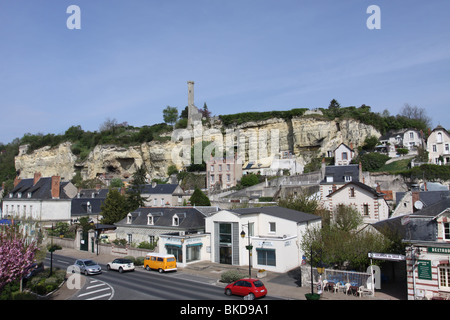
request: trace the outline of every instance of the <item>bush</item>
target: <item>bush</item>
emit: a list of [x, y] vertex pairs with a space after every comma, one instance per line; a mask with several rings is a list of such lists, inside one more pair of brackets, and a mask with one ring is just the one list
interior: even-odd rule
[[134, 266], [142, 266], [144, 263], [145, 257], [144, 257], [141, 256], [137, 257], [134, 264], [136, 265]]
[[229, 270], [223, 273], [222, 273], [220, 281], [226, 283], [231, 283], [245, 277], [245, 275], [236, 270]]

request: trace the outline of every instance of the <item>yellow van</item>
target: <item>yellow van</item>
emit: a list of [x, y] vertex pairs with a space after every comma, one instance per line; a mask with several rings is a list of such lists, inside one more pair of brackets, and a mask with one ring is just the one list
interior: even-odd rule
[[168, 254], [152, 253], [148, 253], [144, 261], [144, 268], [147, 270], [153, 269], [157, 270], [161, 273], [167, 271], [175, 271], [177, 270], [176, 259], [174, 255]]

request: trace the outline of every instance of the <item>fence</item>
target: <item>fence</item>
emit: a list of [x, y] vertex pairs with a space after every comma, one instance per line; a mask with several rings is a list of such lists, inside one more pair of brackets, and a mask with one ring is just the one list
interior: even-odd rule
[[[369, 287], [367, 285], [370, 275], [369, 273], [364, 273], [351, 271], [347, 271], [328, 269], [324, 269], [324, 272], [321, 277], [322, 281], [327, 280], [335, 283], [337, 282], [350, 283], [354, 286], [362, 286]], [[311, 284], [311, 268], [306, 266], [302, 266], [302, 286], [306, 286]], [[313, 268], [313, 283], [318, 283], [320, 278], [317, 268]]]

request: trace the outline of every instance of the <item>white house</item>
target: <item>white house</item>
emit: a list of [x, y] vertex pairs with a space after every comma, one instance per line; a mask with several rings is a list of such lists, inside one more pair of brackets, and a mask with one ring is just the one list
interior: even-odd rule
[[[249, 265], [249, 253], [248, 248], [250, 242], [251, 258], [250, 265], [254, 268], [277, 272], [284, 272], [300, 266], [303, 254], [300, 246], [304, 232], [308, 227], [321, 226], [321, 217], [285, 208], [275, 206], [271, 207], [250, 208], [231, 210], [222, 210], [205, 218], [205, 225], [206, 233], [211, 233], [211, 258], [212, 262], [242, 266]], [[244, 232], [245, 236], [240, 235]]]
[[429, 154], [429, 162], [435, 164], [450, 164], [450, 134], [442, 126], [438, 126], [432, 131], [427, 140], [427, 150]]
[[151, 184], [146, 184], [141, 192], [141, 196], [145, 199], [144, 202], [145, 206], [159, 207], [166, 206], [181, 206], [185, 204], [183, 203], [189, 199], [185, 194], [183, 189], [177, 184], [157, 184], [154, 182]]
[[409, 128], [407, 129], [395, 130], [391, 130], [379, 139], [382, 145], [386, 147], [386, 150], [389, 157], [398, 157], [397, 148], [403, 148], [408, 149], [409, 154], [417, 154], [417, 148], [426, 146], [424, 140], [423, 133], [424, 132]]
[[358, 181], [351, 181], [327, 196], [326, 208], [332, 212], [334, 212], [337, 207], [341, 205], [347, 206], [351, 206], [357, 210], [362, 215], [364, 223], [374, 223], [389, 218], [389, 208], [388, 204], [384, 198], [384, 194]]
[[334, 150], [335, 164], [336, 166], [345, 165], [349, 165], [351, 162], [355, 154], [353, 148], [346, 145], [346, 144], [342, 143]]

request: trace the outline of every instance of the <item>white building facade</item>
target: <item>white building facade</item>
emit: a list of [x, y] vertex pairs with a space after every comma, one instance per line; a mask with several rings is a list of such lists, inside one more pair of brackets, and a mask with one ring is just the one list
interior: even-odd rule
[[[244, 266], [249, 265], [249, 248], [250, 250], [250, 264], [253, 269], [262, 269], [270, 271], [283, 273], [300, 266], [303, 254], [300, 247], [302, 236], [308, 227], [316, 227], [321, 226], [321, 218], [317, 216], [279, 207], [264, 207], [260, 208], [251, 208], [232, 210], [223, 210], [211, 215], [205, 219], [205, 226], [206, 232], [211, 234], [211, 262]], [[246, 233], [243, 238], [240, 233]]]

